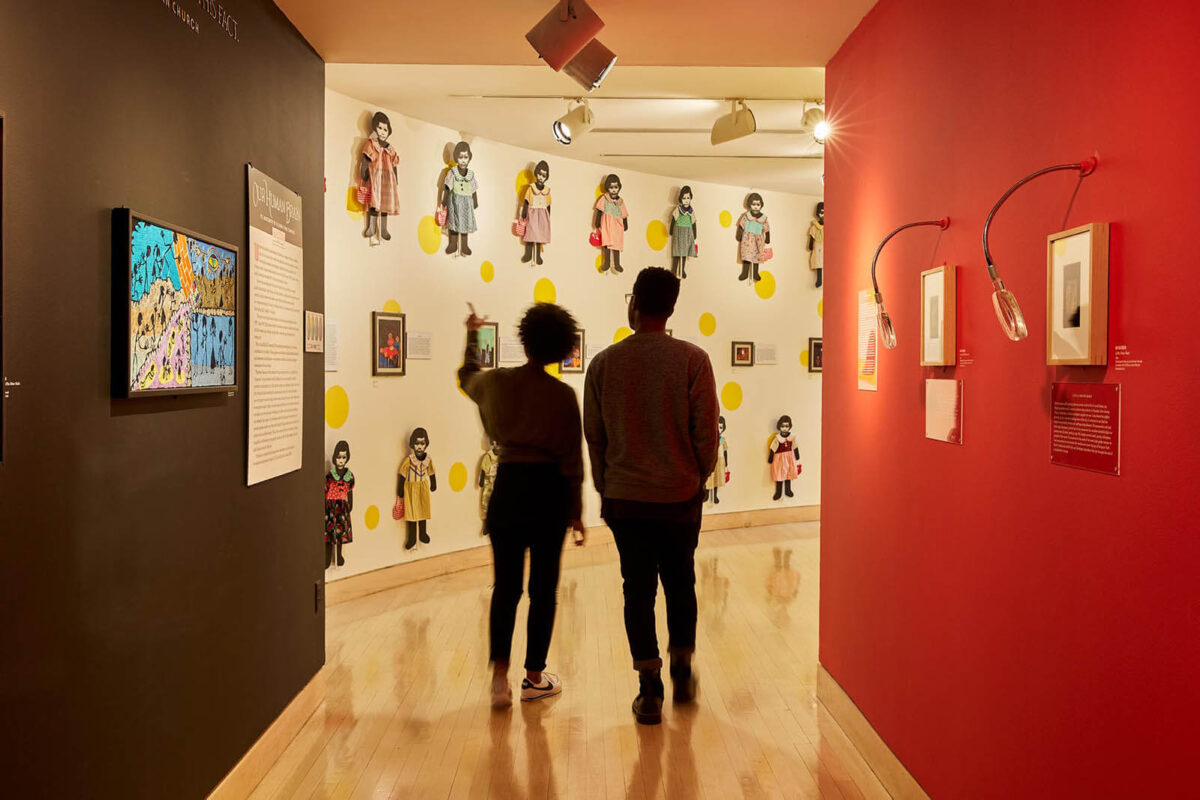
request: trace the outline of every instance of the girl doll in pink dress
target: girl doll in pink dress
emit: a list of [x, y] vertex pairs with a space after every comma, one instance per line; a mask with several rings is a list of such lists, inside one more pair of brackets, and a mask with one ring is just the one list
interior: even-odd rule
[[521, 260], [525, 264], [535, 259], [537, 265], [543, 265], [542, 252], [543, 245], [549, 243], [551, 238], [550, 216], [551, 196], [547, 183], [549, 176], [549, 168], [547, 162], [543, 160], [537, 163], [534, 170], [535, 182], [526, 188], [521, 209], [521, 217], [526, 220], [525, 232], [522, 238], [525, 244], [525, 253]]
[[777, 435], [772, 437], [769, 447], [768, 458], [771, 476], [776, 485], [773, 499], [779, 501], [782, 494], [793, 497], [791, 481], [798, 478], [801, 468], [796, 459], [797, 445], [792, 431], [792, 421], [789, 415], [782, 415], [777, 422]]
[[623, 269], [620, 264], [620, 254], [623, 249], [624, 233], [628, 228], [628, 215], [625, 203], [620, 197], [622, 186], [620, 179], [616, 174], [609, 174], [604, 181], [605, 191], [594, 205], [593, 228], [599, 230], [603, 260], [601, 271], [607, 271], [611, 265], [614, 272], [621, 273]]
[[372, 132], [363, 147], [360, 163], [358, 198], [368, 206], [368, 223], [363, 235], [373, 245], [379, 244], [380, 239], [391, 240], [387, 228], [387, 215], [398, 213], [399, 207], [397, 170], [399, 159], [398, 153], [388, 141], [392, 131], [390, 120], [384, 112], [375, 112], [371, 124]]
[[740, 216], [737, 225], [736, 238], [739, 243], [739, 258], [742, 263], [742, 271], [738, 280], [747, 280], [753, 267], [753, 281], [760, 281], [759, 264], [766, 260], [766, 246], [770, 244], [770, 225], [767, 217], [762, 211], [764, 203], [762, 197], [757, 193], [750, 193], [747, 197], [747, 211]]

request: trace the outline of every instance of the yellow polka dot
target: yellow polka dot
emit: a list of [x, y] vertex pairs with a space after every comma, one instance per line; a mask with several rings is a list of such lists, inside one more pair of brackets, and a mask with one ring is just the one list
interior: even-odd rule
[[597, 200], [605, 193], [605, 188], [603, 183], [599, 183], [596, 188], [596, 192], [595, 194]]
[[628, 326], [620, 326], [615, 332], [613, 338], [613, 344], [618, 343], [634, 333]]
[[516, 192], [518, 199], [522, 198], [528, 186], [534, 182], [535, 175], [529, 170], [522, 170], [516, 175], [515, 186]]
[[340, 428], [345, 424], [349, 413], [349, 398], [344, 388], [338, 384], [329, 388], [325, 395], [325, 418], [328, 425], [332, 428]]
[[595, 266], [598, 272], [603, 272], [603, 253], [596, 255]]
[[817, 311], [819, 317], [823, 318], [823, 300], [819, 300], [817, 306]]
[[352, 219], [362, 219], [365, 210], [363, 205], [358, 201], [357, 194], [357, 187], [351, 186], [347, 192], [347, 196], [346, 209]]
[[721, 394], [721, 401], [726, 410], [732, 411], [737, 410], [743, 402], [743, 391], [739, 383], [733, 382], [728, 382], [722, 387]]
[[800, 363], [806, 367], [808, 366], [809, 362], [809, 354], [807, 350], [801, 350], [799, 357]]
[[389, 299], [384, 305], [382, 310], [385, 312], [394, 313], [402, 313], [401, 307], [397, 301], [393, 299]]
[[770, 451], [771, 446], [778, 434], [773, 432], [767, 438], [765, 447], [767, 451]]
[[550, 375], [561, 380], [562, 376], [561, 371], [561, 366], [558, 362], [553, 362], [544, 366], [544, 370]]
[[732, 224], [733, 218], [731, 213], [727, 210], [721, 210], [719, 217], [720, 226], [728, 228]]
[[533, 293], [534, 302], [552, 303], [556, 302], [556, 288], [553, 282], [546, 278], [540, 278], [535, 285]]
[[489, 261], [483, 261], [480, 268], [480, 274], [482, 279], [485, 283], [489, 283], [494, 279], [495, 275], [494, 265]]
[[712, 313], [704, 312], [699, 319], [699, 329], [702, 334], [706, 336], [710, 336], [714, 334], [717, 326], [717, 322], [715, 317]]
[[1060, 239], [1055, 241], [1053, 247], [1055, 257], [1062, 257], [1066, 255], [1067, 247], [1067, 239]]
[[419, 244], [422, 250], [428, 254], [433, 254], [437, 252], [440, 246], [441, 240], [441, 229], [432, 216], [423, 216], [419, 223], [417, 232]]
[[467, 468], [460, 462], [456, 462], [452, 466], [449, 472], [449, 482], [451, 489], [455, 492], [460, 492], [465, 488], [467, 481]]
[[650, 247], [656, 251], [660, 251], [664, 249], [668, 240], [668, 227], [660, 220], [653, 220], [648, 224], [646, 235], [647, 241]]
[[380, 519], [380, 509], [375, 505], [370, 505], [365, 512], [365, 524], [368, 530], [373, 530], [378, 526]]
[[761, 280], [754, 283], [754, 288], [757, 295], [763, 299], [770, 299], [774, 294], [776, 290], [776, 282], [772, 273], [764, 270], [760, 272]]

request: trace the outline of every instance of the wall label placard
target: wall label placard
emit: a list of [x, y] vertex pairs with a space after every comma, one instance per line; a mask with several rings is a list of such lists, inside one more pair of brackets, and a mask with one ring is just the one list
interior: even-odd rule
[[1116, 476], [1120, 474], [1120, 384], [1096, 384], [1054, 383], [1052, 389], [1051, 424], [1051, 463]]
[[1127, 345], [1116, 345], [1114, 351], [1113, 362], [1116, 371], [1125, 371], [1132, 368], [1139, 368], [1143, 366], [1143, 360], [1135, 357]]
[[877, 353], [878, 344], [877, 329], [878, 314], [873, 292], [866, 290], [859, 290], [858, 297], [857, 385], [858, 390], [878, 391], [877, 366], [878, 362]]

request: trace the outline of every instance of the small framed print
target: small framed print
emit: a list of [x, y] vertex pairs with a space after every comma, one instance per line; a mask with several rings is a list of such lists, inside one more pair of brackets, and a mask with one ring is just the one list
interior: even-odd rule
[[751, 341], [733, 341], [731, 344], [731, 366], [754, 366], [755, 362], [755, 344]]
[[484, 322], [477, 332], [478, 362], [481, 368], [486, 369], [496, 368], [498, 361], [498, 334], [499, 322]]
[[584, 373], [585, 347], [585, 331], [581, 329], [576, 329], [574, 336], [574, 340], [571, 351], [567, 358], [561, 362], [560, 369], [562, 373]]
[[373, 376], [405, 376], [406, 360], [406, 315], [401, 313], [381, 312], [372, 312]]
[[920, 361], [921, 366], [955, 366], [957, 362], [956, 323], [956, 267], [946, 265], [921, 272], [922, 324], [921, 356]]
[[1092, 223], [1048, 236], [1047, 301], [1047, 365], [1105, 365], [1107, 361], [1108, 272], [1109, 223]]
[[807, 367], [809, 373], [819, 372], [823, 372], [823, 338], [819, 337], [809, 337], [808, 342], [808, 362]]

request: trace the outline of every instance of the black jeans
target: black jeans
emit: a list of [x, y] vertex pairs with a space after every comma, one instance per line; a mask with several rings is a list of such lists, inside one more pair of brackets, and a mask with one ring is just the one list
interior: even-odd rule
[[494, 559], [494, 586], [490, 610], [490, 661], [509, 661], [517, 607], [522, 594], [525, 552], [530, 552], [529, 598], [525, 670], [536, 671], [544, 670], [555, 618], [561, 557], [568, 523], [566, 483], [556, 464], [501, 463], [498, 468], [494, 491], [488, 506], [487, 523]]
[[679, 522], [644, 519], [608, 519], [619, 553], [624, 595], [624, 620], [635, 669], [661, 669], [655, 618], [656, 588], [661, 577], [666, 604], [669, 639], [668, 651], [674, 654], [689, 654], [694, 650], [697, 622], [694, 555], [698, 542], [700, 522]]

